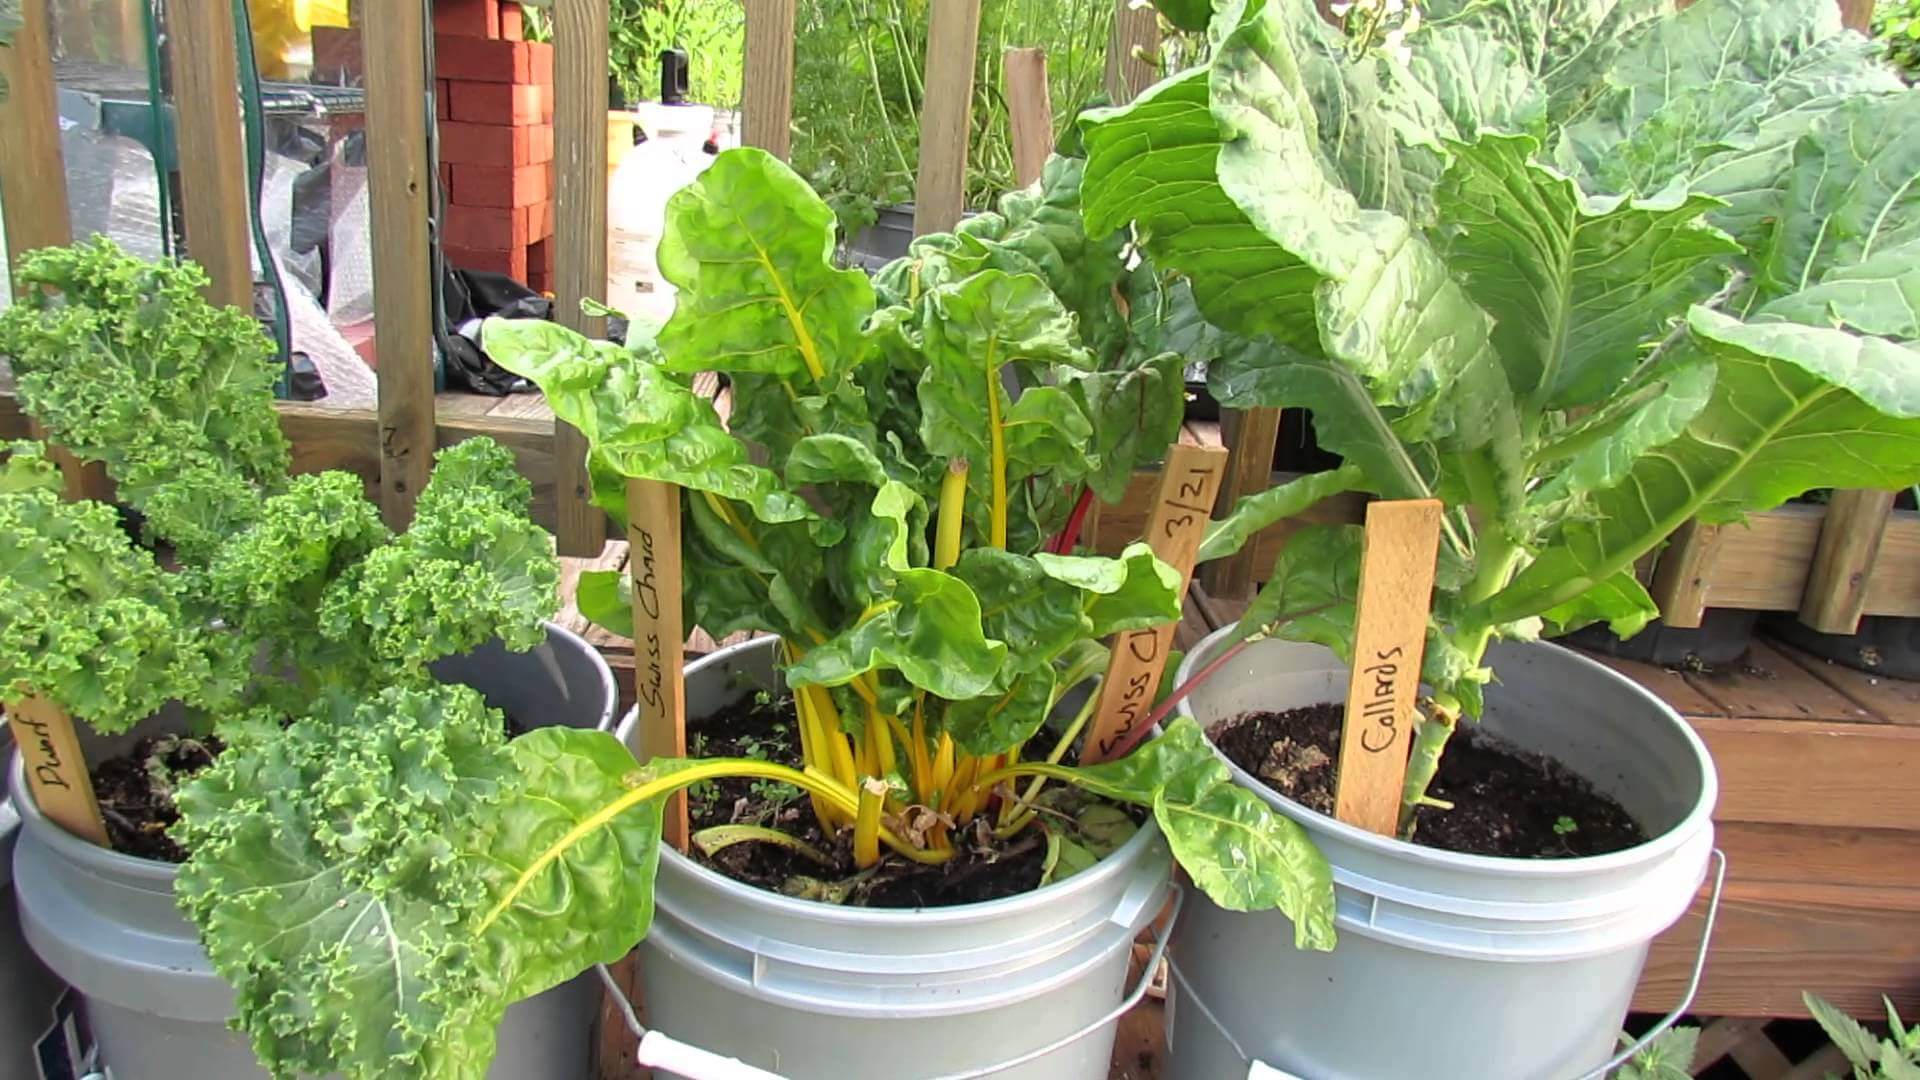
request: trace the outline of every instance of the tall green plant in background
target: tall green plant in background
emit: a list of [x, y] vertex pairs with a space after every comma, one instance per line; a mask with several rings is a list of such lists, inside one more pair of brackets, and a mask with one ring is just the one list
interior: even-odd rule
[[1920, 0], [1880, 0], [1874, 11], [1871, 29], [1874, 37], [1886, 47], [1888, 59], [1903, 71], [1909, 81], [1920, 80]]
[[[854, 229], [872, 220], [873, 205], [911, 200], [919, 153], [919, 114], [923, 101], [928, 22], [928, 0], [819, 0], [801, 5], [796, 28], [793, 162], [836, 209], [844, 229]], [[969, 206], [987, 206], [1014, 186], [1002, 63], [1004, 51], [1012, 47], [1042, 47], [1048, 53], [1050, 97], [1063, 134], [1077, 111], [1100, 96], [1113, 5], [1110, 0], [985, 0], [982, 9], [970, 140], [967, 197]]]
[[630, 100], [650, 100], [659, 98], [660, 52], [678, 46], [689, 54], [689, 100], [732, 109], [740, 102], [744, 59], [744, 8], [740, 0], [611, 0], [609, 18], [610, 68]]

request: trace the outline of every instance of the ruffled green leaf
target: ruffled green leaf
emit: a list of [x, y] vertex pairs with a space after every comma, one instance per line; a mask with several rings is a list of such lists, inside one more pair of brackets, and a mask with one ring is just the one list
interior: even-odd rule
[[929, 569], [909, 569], [898, 574], [898, 584], [887, 602], [848, 630], [808, 649], [804, 657], [787, 669], [789, 684], [840, 686], [869, 671], [883, 668], [900, 672], [912, 685], [940, 697], [965, 700], [985, 692], [1004, 661], [1006, 645], [984, 637], [979, 600], [963, 581], [949, 574]]

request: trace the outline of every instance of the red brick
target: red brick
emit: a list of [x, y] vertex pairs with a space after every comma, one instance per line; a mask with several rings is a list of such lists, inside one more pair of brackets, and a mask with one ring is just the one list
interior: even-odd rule
[[532, 127], [443, 121], [439, 125], [439, 160], [453, 164], [466, 164], [499, 167], [511, 167], [533, 163], [531, 152]]
[[452, 201], [458, 205], [471, 206], [517, 208], [544, 202], [549, 196], [548, 169], [543, 163], [510, 168], [470, 165], [460, 165], [455, 168]]
[[527, 255], [529, 273], [538, 273], [550, 278], [555, 271], [554, 242], [549, 238], [533, 242], [528, 246]]
[[500, 34], [500, 0], [433, 0], [434, 31], [438, 34], [447, 34], [486, 38], [498, 38]]
[[528, 164], [544, 163], [551, 162], [554, 158], [554, 130], [552, 124], [541, 124], [528, 126]]
[[359, 83], [364, 73], [364, 56], [359, 29], [315, 25], [312, 29], [312, 81], [325, 84], [344, 85]]
[[451, 118], [450, 103], [450, 87], [447, 81], [443, 79], [437, 79], [435, 86], [436, 118], [440, 120], [447, 120]]
[[441, 34], [436, 36], [435, 53], [436, 76], [442, 79], [480, 82], [527, 83], [532, 81], [528, 45], [520, 42]]
[[513, 209], [486, 207], [473, 207], [454, 204], [446, 208], [442, 236], [443, 244], [470, 250], [507, 250], [523, 248], [528, 244], [529, 215], [526, 207]]
[[504, 273], [522, 282], [527, 278], [527, 253], [524, 247], [511, 250], [469, 249], [448, 244], [443, 246], [445, 258], [453, 266], [460, 269]]
[[518, 2], [505, 2], [500, 5], [499, 14], [500, 37], [507, 40], [520, 41], [524, 35], [524, 14]]
[[501, 125], [526, 125], [550, 121], [551, 93], [548, 88], [523, 84], [493, 83], [453, 80], [452, 85], [452, 118], [457, 121]]
[[528, 227], [528, 235], [531, 242], [539, 242], [552, 236], [554, 230], [553, 201], [549, 199], [527, 206], [529, 220]]
[[530, 67], [530, 82], [540, 85], [551, 86], [554, 82], [554, 55], [553, 46], [549, 43], [527, 43]]

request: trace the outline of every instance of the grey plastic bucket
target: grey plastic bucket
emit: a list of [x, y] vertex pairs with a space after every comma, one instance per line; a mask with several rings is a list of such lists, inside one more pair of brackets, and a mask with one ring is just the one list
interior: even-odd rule
[[[1552, 755], [1615, 797], [1651, 834], [1647, 843], [1605, 856], [1559, 860], [1504, 859], [1438, 851], [1379, 836], [1306, 810], [1233, 765], [1237, 780], [1307, 829], [1334, 869], [1339, 943], [1330, 954], [1294, 950], [1290, 925], [1279, 914], [1232, 914], [1196, 895], [1172, 945], [1167, 1023], [1172, 1075], [1187, 1080], [1246, 1077], [1255, 1061], [1305, 1080], [1574, 1080], [1594, 1074], [1612, 1054], [1652, 939], [1677, 921], [1699, 892], [1712, 851], [1717, 776], [1703, 743], [1666, 703], [1605, 666], [1550, 644], [1499, 644], [1487, 656], [1500, 681], [1488, 688], [1485, 727], [1524, 747]], [[1206, 727], [1245, 714], [1345, 699], [1348, 667], [1324, 647], [1268, 640], [1249, 645], [1179, 707]], [[1191, 651], [1178, 674], [1182, 683], [1225, 644], [1225, 629]]]
[[[1149, 823], [1119, 850], [1090, 870], [1022, 896], [986, 903], [907, 911], [851, 908], [788, 898], [728, 879], [668, 849], [661, 854], [653, 928], [640, 948], [647, 1023], [675, 1040], [797, 1080], [917, 1080], [969, 1076], [1032, 1080], [1105, 1080], [1119, 1015], [1145, 992], [1145, 975], [1130, 994], [1125, 987], [1132, 942], [1169, 899], [1171, 858], [1157, 828]], [[687, 711], [697, 717], [776, 683], [773, 638], [725, 648], [688, 666]], [[634, 720], [629, 716], [620, 733], [633, 746]]]
[[[45, 819], [34, 806], [18, 754], [11, 759], [10, 782], [24, 825], [13, 863], [20, 917], [28, 942], [45, 963], [85, 996], [85, 1011], [103, 1063], [117, 1080], [264, 1080], [246, 1038], [228, 1029], [234, 990], [212, 970], [195, 929], [174, 905], [174, 865], [120, 854], [82, 841]], [[529, 727], [557, 724], [607, 730], [617, 707], [617, 690], [605, 661], [575, 634], [549, 624], [547, 642], [524, 654], [491, 647], [435, 665], [436, 677], [473, 686]], [[500, 1030], [491, 1080], [589, 1080], [594, 1067], [594, 1029], [602, 995], [592, 973], [510, 1007]], [[141, 736], [170, 727], [167, 718], [155, 718], [132, 733], [107, 739], [81, 732], [89, 760], [123, 751]]]
[[[38, 961], [24, 940], [12, 894], [12, 858], [21, 820], [9, 799], [0, 799], [0, 1080], [31, 1080], [40, 1076], [34, 1048], [37, 1041], [48, 1033], [54, 1022], [54, 1010], [64, 986]], [[0, 725], [0, 760], [11, 760], [14, 747], [9, 732]]]

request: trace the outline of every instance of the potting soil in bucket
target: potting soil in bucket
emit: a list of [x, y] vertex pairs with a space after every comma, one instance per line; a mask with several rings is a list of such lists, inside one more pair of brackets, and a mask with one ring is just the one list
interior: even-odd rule
[[[1245, 1077], [1254, 1060], [1306, 1080], [1578, 1080], [1610, 1057], [1653, 938], [1678, 920], [1700, 889], [1711, 853], [1717, 780], [1703, 744], [1671, 708], [1643, 688], [1579, 654], [1547, 644], [1501, 644], [1487, 654], [1499, 681], [1488, 689], [1484, 728], [1527, 750], [1549, 755], [1612, 796], [1640, 824], [1650, 839], [1609, 855], [1561, 859], [1497, 858], [1435, 850], [1365, 832], [1291, 802], [1229, 761], [1237, 779], [1306, 829], [1334, 867], [1339, 943], [1330, 954], [1294, 950], [1290, 925], [1280, 915], [1229, 913], [1196, 894], [1174, 936], [1167, 1017], [1171, 1075], [1186, 1080]], [[1208, 728], [1243, 715], [1344, 700], [1349, 669], [1323, 647], [1265, 639], [1241, 652], [1179, 707]], [[1178, 676], [1182, 683], [1228, 641], [1223, 629], [1189, 654]]]
[[[670, 850], [663, 850], [656, 889], [656, 919], [640, 950], [648, 1025], [675, 1039], [798, 1080], [924, 1080], [989, 1070], [983, 1075], [1030, 1080], [1105, 1080], [1117, 1022], [1098, 1023], [1123, 1000], [1132, 942], [1167, 901], [1171, 860], [1163, 840], [1150, 821], [1114, 853], [1090, 869], [1046, 887], [1004, 900], [916, 910], [877, 910], [793, 899], [732, 880]], [[776, 683], [773, 638], [727, 648], [687, 668], [687, 713], [700, 717]], [[1081, 1036], [1034, 1060], [1003, 1069], [993, 1068], [1077, 1034]], [[631, 721], [621, 734], [633, 745]]]
[[[18, 754], [12, 755], [8, 779], [24, 824], [12, 866], [25, 938], [41, 959], [84, 996], [84, 1015], [98, 1051], [98, 1065], [110, 1068], [113, 1080], [265, 1080], [245, 1037], [228, 1029], [235, 991], [214, 972], [194, 927], [176, 907], [173, 887], [176, 865], [127, 855], [82, 841], [44, 818], [33, 803]], [[577, 636], [549, 624], [547, 642], [524, 654], [490, 646], [434, 665], [438, 678], [473, 686], [493, 705], [530, 728], [558, 722], [584, 728], [609, 728], [617, 701], [615, 683], [603, 659]], [[510, 1007], [502, 1024], [489, 1080], [589, 1080], [593, 1060], [593, 1029], [601, 997], [596, 977], [591, 973]], [[105, 761], [145, 736], [180, 730], [179, 719], [163, 715], [124, 735], [105, 739], [80, 731], [89, 762]]]

